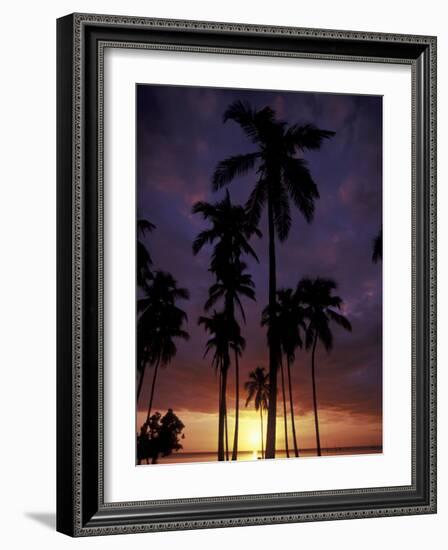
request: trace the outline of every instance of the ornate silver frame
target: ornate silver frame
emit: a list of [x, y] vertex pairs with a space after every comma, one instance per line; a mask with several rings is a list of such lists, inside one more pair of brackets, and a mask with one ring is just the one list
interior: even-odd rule
[[[166, 20], [103, 15], [75, 14], [58, 20], [58, 512], [57, 527], [59, 531], [74, 536], [201, 528], [431, 513], [436, 512], [436, 38], [432, 37], [190, 21]], [[409, 64], [412, 68], [412, 95], [413, 281], [413, 350], [412, 357], [413, 389], [412, 485], [366, 489], [156, 501], [104, 503], [103, 478], [103, 363], [103, 105], [104, 49], [108, 47], [157, 49], [209, 53], [296, 57], [334, 60]]]

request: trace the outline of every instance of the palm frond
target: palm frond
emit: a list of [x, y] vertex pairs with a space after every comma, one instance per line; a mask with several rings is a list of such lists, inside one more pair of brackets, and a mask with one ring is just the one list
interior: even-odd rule
[[193, 243], [193, 255], [197, 255], [204, 245], [208, 243], [212, 243], [215, 238], [216, 238], [216, 234], [214, 231], [210, 230], [205, 230], [198, 234], [196, 238]]
[[195, 214], [199, 213], [202, 214], [203, 219], [213, 218], [216, 214], [216, 206], [209, 203], [205, 201], [198, 201], [193, 205], [192, 209], [192, 213]]
[[320, 148], [324, 140], [330, 138], [335, 135], [334, 131], [320, 129], [312, 124], [306, 124], [304, 125], [294, 125], [289, 128], [286, 133], [286, 138], [291, 145], [300, 149], [316, 150]]
[[225, 293], [225, 290], [221, 284], [214, 284], [210, 287], [209, 292], [209, 296], [206, 302], [205, 301], [204, 309], [207, 311], [216, 304], [219, 300], [219, 299], [223, 297]]
[[253, 109], [248, 102], [237, 100], [228, 107], [224, 113], [223, 120], [224, 123], [231, 119], [240, 126], [252, 142], [257, 143], [263, 136], [266, 132], [268, 127], [272, 124], [275, 118], [275, 113], [269, 106], [265, 107], [257, 111]]
[[327, 313], [331, 319], [344, 329], [348, 331], [352, 331], [352, 326], [349, 320], [344, 316], [330, 309], [327, 309]]
[[315, 206], [314, 201], [319, 198], [319, 193], [316, 185], [312, 177], [305, 160], [293, 157], [286, 157], [283, 169], [283, 181], [286, 188], [295, 205], [303, 215], [307, 222], [311, 222], [314, 215]]
[[284, 241], [288, 236], [292, 221], [288, 197], [283, 186], [277, 186], [277, 192], [273, 202], [274, 220], [275, 228], [280, 241]]
[[372, 260], [374, 263], [378, 263], [382, 259], [383, 249], [383, 244], [382, 229], [381, 229], [378, 234], [373, 240], [372, 251]]
[[261, 154], [257, 152], [232, 156], [220, 162], [217, 166], [213, 175], [212, 182], [213, 190], [216, 191], [231, 182], [237, 175], [243, 175], [252, 169], [260, 155]]
[[156, 227], [154, 224], [145, 219], [138, 219], [137, 222], [137, 231], [142, 235], [143, 235], [148, 232], [148, 233], [153, 231]]
[[151, 304], [151, 299], [149, 298], [144, 298], [137, 300], [137, 312], [140, 313], [148, 308]]
[[260, 179], [252, 191], [247, 202], [245, 207], [250, 221], [254, 226], [258, 225], [261, 216], [261, 212], [266, 202], [267, 198], [267, 186], [265, 181]]
[[331, 351], [333, 347], [333, 336], [330, 329], [328, 325], [328, 323], [326, 323], [319, 327], [318, 336], [318, 337], [323, 344], [325, 348], [327, 351]]

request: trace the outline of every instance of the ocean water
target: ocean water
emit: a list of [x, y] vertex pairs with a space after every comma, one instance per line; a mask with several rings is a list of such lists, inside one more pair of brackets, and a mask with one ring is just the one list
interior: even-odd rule
[[[217, 452], [179, 452], [167, 457], [160, 457], [157, 464], [168, 464], [173, 463], [177, 464], [184, 463], [213, 462], [217, 461]], [[365, 446], [363, 447], [351, 447], [329, 448], [322, 449], [322, 456], [358, 455], [363, 454], [377, 454], [382, 453], [382, 446]], [[238, 453], [238, 461], [248, 461], [261, 459], [261, 450], [259, 451], [242, 451]], [[317, 453], [316, 449], [299, 449], [299, 457], [316, 457]], [[276, 450], [276, 459], [282, 459], [287, 458], [285, 450]], [[290, 458], [295, 458], [294, 454], [294, 450], [289, 450]], [[231, 459], [231, 452], [229, 452], [229, 459]]]

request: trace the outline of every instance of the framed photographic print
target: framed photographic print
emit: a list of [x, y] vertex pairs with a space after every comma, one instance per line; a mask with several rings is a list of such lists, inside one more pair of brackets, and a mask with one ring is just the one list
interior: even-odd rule
[[431, 37], [79, 14], [58, 19], [58, 454], [57, 529], [76, 536], [431, 513], [436, 512], [436, 203], [436, 39]]

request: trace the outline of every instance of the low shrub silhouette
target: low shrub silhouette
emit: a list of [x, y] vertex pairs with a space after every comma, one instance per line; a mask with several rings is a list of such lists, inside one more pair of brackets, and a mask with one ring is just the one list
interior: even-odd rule
[[167, 413], [162, 417], [161, 413], [157, 412], [149, 418], [149, 423], [145, 422], [140, 429], [140, 433], [137, 437], [137, 460], [140, 465], [144, 459], [148, 463], [156, 464], [160, 456], [165, 457], [171, 455], [174, 451], [176, 452], [183, 448], [179, 441], [186, 436], [182, 433], [185, 427], [181, 420], [175, 415], [172, 409], [168, 409]]

